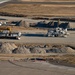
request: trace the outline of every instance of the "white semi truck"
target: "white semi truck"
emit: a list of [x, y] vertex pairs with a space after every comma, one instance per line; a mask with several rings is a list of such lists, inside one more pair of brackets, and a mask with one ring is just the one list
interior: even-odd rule
[[67, 28], [65, 29], [57, 27], [58, 28], [49, 29], [47, 33], [47, 36], [50, 37], [66, 37], [70, 34], [67, 32]]
[[13, 39], [18, 39], [19, 40], [21, 36], [21, 32], [13, 32], [12, 33], [11, 28], [5, 27], [0, 27], [0, 38], [4, 39], [2, 38]]

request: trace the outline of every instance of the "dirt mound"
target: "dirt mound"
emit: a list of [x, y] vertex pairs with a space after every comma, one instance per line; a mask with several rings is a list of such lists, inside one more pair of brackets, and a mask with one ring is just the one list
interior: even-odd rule
[[52, 49], [48, 49], [47, 48], [46, 53], [66, 53], [66, 50], [57, 48], [53, 48]]
[[36, 47], [31, 49], [30, 48], [31, 53], [38, 53], [45, 54], [46, 52], [47, 51], [43, 48]]
[[70, 47], [66, 47], [67, 49], [67, 53], [75, 53], [75, 50]]
[[57, 49], [57, 53], [75, 53], [75, 50], [70, 47], [64, 47], [60, 49]]
[[58, 45], [52, 45], [50, 46], [46, 45], [32, 46], [31, 45], [27, 46], [27, 47], [23, 45], [17, 46], [13, 43], [1, 43], [0, 41], [0, 53], [5, 54], [13, 54], [11, 53], [16, 54], [27, 54], [34, 53], [39, 54], [52, 53], [75, 53], [75, 45], [74, 47], [70, 46]]
[[11, 54], [14, 49], [18, 47], [13, 43], [1, 43], [0, 48], [0, 53], [7, 54]]
[[49, 49], [46, 49], [46, 53], [75, 53], [75, 50], [70, 47], [66, 47], [62, 46], [64, 47], [57, 47]]
[[30, 54], [31, 53], [30, 50], [25, 47], [19, 47], [13, 50], [13, 53], [20, 54]]

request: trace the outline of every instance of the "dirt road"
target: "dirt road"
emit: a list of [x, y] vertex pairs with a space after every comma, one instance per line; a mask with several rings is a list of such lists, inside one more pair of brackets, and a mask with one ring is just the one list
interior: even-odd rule
[[75, 75], [75, 68], [62, 66], [58, 66], [50, 64], [46, 62], [40, 61], [42, 62], [35, 61], [37, 62], [18, 62], [14, 61], [12, 62], [8, 61], [10, 62], [5, 61], [1, 62], [3, 61], [0, 61], [0, 75], [6, 75], [4, 74], [11, 75]]
[[70, 37], [66, 38], [54, 38], [42, 37], [21, 37], [21, 39], [19, 40], [12, 40], [4, 39], [0, 39], [0, 42], [10, 42], [23, 43], [49, 43], [54, 44], [52, 43], [57, 44], [75, 44], [75, 37], [71, 38]]
[[[38, 35], [34, 34], [30, 33], [32, 34], [27, 33], [27, 35], [22, 35], [21, 39], [20, 40], [6, 39], [0, 39], [0, 42], [10, 42], [23, 43], [44, 43], [57, 44], [75, 44], [75, 35], [73, 31], [73, 35], [71, 32], [70, 36], [66, 37], [68, 38], [58, 37], [53, 37], [55, 38], [51, 37], [45, 37], [42, 35]], [[35, 32], [35, 31], [36, 30], [32, 31]], [[29, 34], [29, 35], [28, 36], [28, 34]]]

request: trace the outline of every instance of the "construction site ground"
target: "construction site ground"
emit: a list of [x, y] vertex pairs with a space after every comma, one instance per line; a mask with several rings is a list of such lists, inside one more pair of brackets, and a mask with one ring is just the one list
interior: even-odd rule
[[[8, 39], [0, 39], [0, 42], [10, 42], [23, 43], [44, 43], [48, 44], [46, 43], [55, 44], [75, 44], [75, 31], [67, 31], [71, 34], [66, 38], [62, 37], [46, 37], [47, 31], [47, 30], [34, 29], [32, 30], [33, 29], [26, 30], [28, 29], [24, 30], [20, 30], [16, 27], [15, 31], [16, 30], [22, 32], [22, 35], [20, 40], [18, 40], [12, 39], [14, 40]], [[14, 31], [14, 28], [13, 29]]]
[[[11, 26], [9, 27], [13, 30], [11, 31], [17, 31], [15, 32], [19, 31], [17, 32], [22, 32], [22, 35], [20, 40], [16, 40], [6, 39], [0, 39], [0, 42], [11, 42], [24, 43], [48, 43], [55, 44], [53, 43], [58, 44], [74, 44], [75, 46], [75, 31], [67, 31], [71, 34], [66, 38], [60, 37], [53, 37], [55, 38], [51, 37], [47, 37], [45, 36], [47, 33], [47, 29], [34, 28], [30, 28], [29, 26], [29, 28], [25, 28], [20, 26]], [[7, 17], [3, 16], [5, 17], [0, 16], [2, 19], [15, 20], [13, 21], [17, 20], [21, 20], [31, 22], [38, 22], [41, 20], [33, 20], [31, 19], [23, 18], [17, 17], [19, 18], [15, 17]], [[41, 34], [41, 35], [40, 36], [40, 34]]]
[[44, 3], [36, 3], [36, 0], [34, 3], [30, 3], [22, 2], [23, 3], [16, 1], [14, 3], [10, 2], [12, 3], [8, 3], [2, 6], [1, 4], [0, 10], [0, 14], [2, 15], [13, 16], [17, 16], [21, 15], [19, 16], [31, 17], [40, 16], [38, 17], [43, 16], [48, 16], [46, 17], [55, 16], [61, 16], [59, 17], [63, 16], [67, 16], [65, 17], [70, 16], [75, 16], [75, 9], [74, 11], [75, 7], [75, 1], [73, 0], [72, 4], [71, 1], [69, 0], [70, 2], [66, 2], [66, 4], [64, 0], [63, 2], [65, 3], [60, 2], [62, 1], [56, 1], [59, 3], [47, 3], [47, 4], [43, 2]]
[[[15, 74], [13, 75], [26, 75], [24, 74], [31, 75], [47, 75], [45, 74], [50, 75], [50, 74], [53, 75], [75, 75], [75, 54], [72, 54], [64, 57], [63, 55], [64, 55], [63, 53], [59, 54], [61, 53], [53, 53], [55, 54], [49, 53], [51, 54], [0, 54], [0, 75], [4, 75], [6, 74], [11, 75]], [[2, 7], [0, 7], [0, 12], [2, 12], [10, 14], [14, 14], [19, 13], [20, 15], [20, 13], [28, 17], [29, 16], [41, 16], [39, 15], [44, 16], [73, 16], [75, 15], [74, 8], [75, 10], [75, 6], [74, 4], [70, 5], [71, 4], [66, 5], [62, 4], [63, 5], [58, 4], [56, 7], [56, 4], [52, 5], [42, 4], [37, 4], [37, 5], [33, 4], [9, 4], [7, 5], [6, 5]], [[67, 31], [71, 34], [66, 38], [60, 37], [46, 37], [45, 35], [47, 34], [47, 30], [46, 29], [32, 28], [28, 28], [12, 26], [11, 25], [12, 31], [17, 31], [22, 32], [22, 35], [20, 40], [10, 39], [0, 39], [0, 42], [11, 43], [11, 42], [16, 44], [18, 45], [22, 45], [26, 44], [26, 45], [30, 44], [28, 45], [44, 44], [61, 45], [59, 44], [64, 45], [62, 44], [67, 45], [71, 45], [75, 47], [75, 31]], [[39, 22], [35, 20], [35, 21], [31, 19], [27, 19], [23, 17], [24, 18], [17, 17], [19, 18], [13, 17], [4, 17], [6, 16], [2, 17], [0, 15], [0, 18], [3, 18], [11, 20], [18, 20]], [[36, 60], [32, 61], [28, 59], [32, 57], [33, 58], [40, 58], [42, 57], [44, 59], [49, 59], [49, 61], [38, 61]], [[19, 59], [23, 59], [23, 61], [19, 61]], [[38, 6], [39, 6], [38, 11], [37, 8]], [[68, 67], [65, 66], [66, 64]], [[12, 9], [11, 10], [11, 11], [8, 10]], [[33, 10], [33, 11], [30, 10], [34, 9]], [[64, 66], [60, 66], [63, 65], [64, 65]], [[25, 10], [27, 11], [24, 11]], [[50, 12], [47, 12], [48, 11]], [[25, 60], [26, 59], [28, 60]]]
[[32, 62], [25, 62], [21, 61], [23, 62], [11, 61], [0, 61], [0, 75], [5, 75], [6, 74], [11, 75], [15, 74], [13, 75], [26, 75], [24, 74], [29, 75], [47, 75], [45, 74], [50, 75], [50, 74], [53, 75], [75, 75], [75, 68], [70, 67], [60, 66], [53, 65], [43, 61], [39, 62], [40, 61]]

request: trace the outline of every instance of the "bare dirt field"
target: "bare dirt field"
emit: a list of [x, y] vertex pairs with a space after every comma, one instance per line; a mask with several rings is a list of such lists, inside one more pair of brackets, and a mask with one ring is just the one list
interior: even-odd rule
[[[57, 4], [59, 5], [53, 4], [7, 4], [7, 5], [0, 7], [0, 15], [10, 15], [8, 16], [12, 15], [17, 16], [15, 15], [28, 16], [75, 16], [75, 5], [63, 5]], [[10, 12], [10, 10], [11, 10], [11, 11]]]
[[[34, 34], [38, 33], [43, 32], [46, 34], [47, 32], [46, 30], [42, 30], [30, 28], [18, 27], [12, 26], [12, 31], [21, 31], [22, 33], [22, 35], [21, 40], [2, 39], [0, 39], [0, 42], [6, 42], [2, 44], [0, 44], [0, 53], [1, 51], [0, 58], [0, 75], [6, 75], [4, 74], [13, 75], [26, 75], [24, 74], [31, 75], [51, 75], [75, 75], [75, 68], [72, 67], [75, 67], [75, 54], [72, 55], [72, 54], [70, 53], [75, 53], [75, 32], [69, 31], [71, 35], [69, 37], [65, 38], [50, 38], [46, 37], [32, 36], [27, 36], [24, 34]], [[7, 16], [14, 15], [14, 16], [18, 15], [27, 16], [75, 16], [75, 4], [69, 5], [62, 4], [64, 5], [57, 4], [59, 5], [53, 4], [55, 5], [51, 4], [7, 4], [7, 5], [0, 7], [0, 14], [3, 14]], [[51, 47], [55, 50], [51, 50], [51, 51], [56, 52], [57, 50], [59, 54], [55, 55], [55, 53], [52, 57], [52, 53], [48, 54], [38, 54], [37, 51], [42, 53], [43, 47], [47, 47], [46, 48], [50, 47], [49, 51], [50, 51]], [[46, 61], [39, 61], [35, 60], [34, 62], [29, 61], [25, 62], [25, 58], [26, 59], [33, 57], [31, 58], [38, 57], [36, 58], [44, 57], [42, 58], [47, 59], [47, 63]], [[64, 44], [67, 49], [67, 52], [71, 54], [71, 55], [64, 55], [63, 57], [62, 53], [60, 54], [59, 50], [65, 51], [66, 49], [61, 45]], [[40, 47], [39, 50], [36, 48], [33, 49], [33, 51], [30, 50], [32, 50], [31, 47], [36, 47]], [[29, 53], [32, 52], [34, 52], [35, 49], [36, 53], [34, 55]], [[59, 65], [66, 65], [64, 66], [57, 66]], [[24, 61], [20, 61], [19, 59], [23, 60]], [[69, 67], [64, 67], [66, 66], [71, 66]], [[9, 61], [4, 61], [4, 60], [8, 60]], [[56, 49], [57, 48], [58, 46], [58, 49]], [[54, 0], [56, 1], [58, 0]], [[55, 49], [53, 48], [55, 47]], [[73, 1], [75, 0], [72, 0]], [[12, 44], [13, 43], [15, 44]], [[58, 44], [60, 45], [57, 45]], [[18, 63], [17, 61], [18, 60]], [[51, 63], [53, 64], [50, 64]]]

